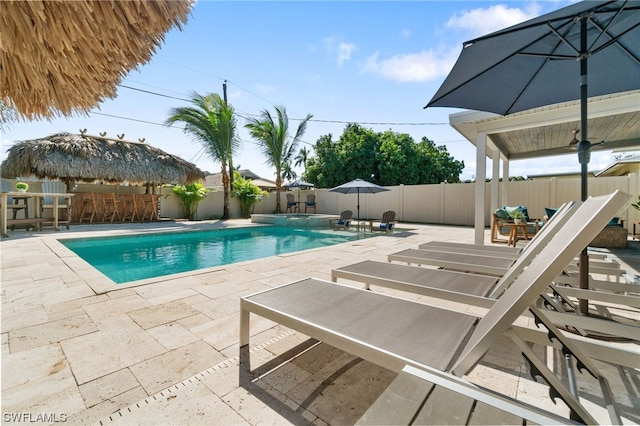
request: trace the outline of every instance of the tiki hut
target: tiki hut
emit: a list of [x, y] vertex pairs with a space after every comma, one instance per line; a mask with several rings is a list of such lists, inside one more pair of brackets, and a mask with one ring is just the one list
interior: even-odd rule
[[8, 150], [8, 156], [0, 165], [2, 177], [10, 178], [34, 176], [41, 179], [47, 178], [64, 180], [70, 188], [75, 181], [93, 182], [98, 181], [110, 182], [151, 183], [160, 184], [164, 183], [179, 184], [197, 182], [204, 180], [205, 174], [193, 164], [145, 143], [84, 134], [59, 133], [42, 139], [19, 141]]
[[0, 102], [14, 107], [19, 117], [27, 120], [71, 115], [75, 112], [86, 113], [107, 98], [116, 97], [116, 87], [125, 75], [140, 64], [148, 62], [168, 31], [185, 23], [193, 0], [138, 0], [116, 1], [76, 0], [72, 1], [22, 0], [3, 0], [0, 15], [0, 70]]

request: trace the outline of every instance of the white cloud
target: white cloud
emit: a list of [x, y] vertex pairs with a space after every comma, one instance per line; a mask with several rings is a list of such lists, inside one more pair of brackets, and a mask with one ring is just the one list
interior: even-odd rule
[[357, 49], [355, 44], [340, 42], [337, 47], [337, 61], [340, 66], [346, 61], [351, 59], [352, 52]]
[[371, 54], [361, 72], [378, 74], [386, 79], [398, 82], [422, 82], [436, 79], [445, 75], [450, 71], [457, 57], [457, 52], [446, 55], [441, 55], [431, 50], [408, 54], [396, 55], [384, 60], [379, 60], [379, 53]]
[[357, 50], [357, 46], [355, 44], [346, 42], [339, 41], [338, 37], [334, 36], [329, 36], [331, 37], [326, 37], [323, 41], [325, 49], [331, 56], [335, 56], [337, 63], [341, 66], [346, 61], [350, 60], [354, 51]]
[[471, 37], [478, 37], [519, 23], [535, 17], [539, 15], [539, 9], [535, 3], [529, 3], [526, 11], [518, 8], [510, 8], [505, 5], [496, 5], [488, 8], [468, 10], [457, 13], [445, 23], [445, 27], [451, 29], [459, 29], [463, 30]]
[[[459, 45], [463, 40], [480, 36], [521, 22], [539, 15], [540, 9], [536, 2], [526, 3], [526, 9], [513, 8], [503, 5], [497, 5], [486, 8], [467, 10], [456, 13], [445, 24], [446, 31], [440, 47], [436, 50], [432, 49], [414, 53], [398, 54], [386, 59], [380, 59], [379, 53], [371, 54], [361, 72], [378, 74], [384, 78], [398, 82], [424, 82], [440, 78], [447, 75], [453, 66], [459, 54], [459, 48], [452, 48], [453, 45]], [[410, 36], [410, 31], [406, 29], [402, 31], [403, 36]], [[457, 30], [457, 34], [451, 34]]]

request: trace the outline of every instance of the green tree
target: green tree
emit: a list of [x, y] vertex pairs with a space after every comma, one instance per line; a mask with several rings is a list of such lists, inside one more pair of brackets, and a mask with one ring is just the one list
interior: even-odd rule
[[238, 171], [234, 171], [234, 178], [233, 183], [232, 196], [238, 198], [243, 217], [248, 218], [252, 212], [255, 205], [261, 203], [264, 196], [268, 193], [262, 190], [261, 188], [252, 182], [252, 180], [243, 178]]
[[456, 160], [449, 154], [444, 146], [438, 147], [425, 136], [417, 144], [410, 135], [397, 133], [390, 130], [377, 133], [370, 129], [366, 129], [356, 124], [348, 124], [338, 141], [334, 142], [331, 135], [325, 135], [319, 138], [314, 147], [316, 156], [308, 160], [307, 169], [304, 178], [318, 187], [333, 187], [356, 178], [361, 178], [381, 185], [424, 184], [446, 182], [459, 182], [459, 177], [464, 167], [464, 163]]
[[297, 177], [297, 173], [294, 171], [289, 162], [288, 162], [283, 165], [282, 174], [282, 178], [286, 180], [295, 180]]
[[221, 97], [214, 93], [204, 96], [194, 93], [191, 98], [192, 106], [188, 107], [172, 108], [169, 118], [165, 121], [165, 125], [170, 126], [177, 122], [185, 123], [184, 131], [202, 144], [209, 157], [214, 160], [221, 163], [221, 168], [224, 196], [223, 219], [228, 219], [230, 215], [230, 180], [227, 168], [227, 164], [239, 147], [239, 139], [236, 133], [237, 122], [233, 107], [227, 105]]
[[276, 213], [281, 213], [280, 196], [282, 184], [282, 175], [285, 165], [289, 164], [302, 136], [305, 134], [307, 122], [313, 117], [309, 113], [299, 124], [293, 138], [290, 138], [289, 131], [289, 121], [288, 116], [284, 107], [275, 107], [276, 114], [275, 119], [268, 110], [263, 110], [259, 118], [249, 118], [248, 122], [245, 126], [253, 138], [259, 142], [263, 155], [267, 158], [266, 163], [276, 169]]

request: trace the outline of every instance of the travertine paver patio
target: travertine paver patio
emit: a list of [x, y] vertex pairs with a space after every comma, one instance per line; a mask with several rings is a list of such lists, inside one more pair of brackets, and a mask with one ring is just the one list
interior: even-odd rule
[[[100, 226], [73, 226], [70, 231], [33, 233], [17, 230], [10, 238], [2, 240], [2, 401], [3, 423], [39, 420], [49, 423], [65, 419], [68, 424], [103, 423], [128, 424], [352, 424], [394, 378], [395, 374], [256, 316], [252, 321], [252, 365], [258, 366], [256, 379], [240, 384], [237, 363], [238, 349], [239, 297], [308, 276], [330, 279], [330, 269], [366, 259], [386, 261], [386, 254], [432, 240], [473, 241], [472, 228], [402, 224], [411, 231], [329, 247], [225, 266], [206, 271], [159, 279], [155, 283], [96, 294], [92, 289], [92, 280], [104, 282], [105, 278], [78, 259], [61, 250], [54, 239], [70, 235], [105, 235], [179, 228], [234, 226], [245, 225], [244, 220], [212, 223], [174, 223]], [[502, 392], [557, 411], [547, 398], [548, 389], [528, 379], [521, 357], [507, 341], [495, 346], [469, 379]], [[616, 390], [616, 397], [627, 419], [639, 423], [638, 371], [600, 363]], [[638, 274], [637, 266], [640, 256], [634, 251], [629, 263], [622, 264]], [[586, 403], [599, 405], [596, 397]], [[427, 298], [413, 297], [429, 303]]]

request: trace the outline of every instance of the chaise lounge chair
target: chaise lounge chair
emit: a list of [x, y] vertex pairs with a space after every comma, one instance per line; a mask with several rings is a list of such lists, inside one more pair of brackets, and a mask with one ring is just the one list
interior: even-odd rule
[[[332, 270], [332, 281], [337, 282], [338, 278], [364, 283], [364, 288], [370, 290], [372, 285], [483, 307], [488, 309], [502, 293], [524, 269], [555, 232], [558, 227], [578, 208], [580, 201], [566, 207], [561, 213], [563, 221], [550, 222], [545, 232], [541, 232], [518, 257], [513, 257], [513, 264], [501, 278], [448, 270], [424, 268], [369, 260], [349, 265]], [[552, 288], [557, 295], [566, 299], [565, 304], [571, 308], [570, 296], [586, 298], [600, 302], [613, 303], [634, 307], [640, 303], [640, 298], [631, 294], [638, 291], [639, 286], [591, 279], [592, 288], [586, 296], [582, 290], [565, 287], [578, 285], [577, 277], [562, 274], [554, 279], [555, 284]], [[589, 330], [601, 333], [613, 334], [636, 340], [638, 333], [637, 327], [605, 320], [592, 319], [589, 323]], [[554, 318], [554, 323], [574, 327], [585, 335], [590, 334], [580, 327], [585, 327], [582, 317], [571, 315], [560, 316], [554, 313], [548, 313]], [[444, 251], [463, 251], [468, 246], [473, 254], [482, 246], [470, 244], [445, 243]], [[567, 311], [544, 295], [545, 303], [561, 312]], [[499, 251], [503, 251], [506, 247], [498, 247]], [[479, 257], [471, 255], [476, 262]], [[616, 294], [612, 292], [623, 292], [627, 294]], [[463, 259], [463, 255], [458, 256]]]
[[346, 210], [341, 212], [339, 219], [329, 219], [329, 224], [331, 229], [335, 230], [337, 229], [341, 229], [345, 230], [349, 229], [352, 220], [353, 212], [350, 210]]
[[[311, 278], [306, 279], [241, 298], [240, 329], [240, 375], [250, 373], [249, 343], [250, 333], [250, 313], [256, 314], [386, 368], [399, 372], [407, 365], [432, 373], [452, 382], [471, 371], [501, 335], [509, 336], [522, 352], [529, 365], [546, 380], [552, 390], [551, 395], [559, 396], [569, 407], [571, 419], [591, 424], [597, 422], [583, 405], [536, 355], [530, 346], [520, 337], [518, 328], [512, 324], [527, 308], [548, 331], [549, 335], [562, 344], [565, 353], [573, 355], [600, 383], [604, 400], [613, 424], [621, 422], [606, 378], [600, 374], [594, 364], [580, 353], [575, 345], [568, 339], [533, 305], [552, 279], [557, 276], [581, 248], [585, 247], [610, 216], [621, 208], [630, 199], [627, 194], [618, 192], [605, 197], [593, 197], [584, 202], [488, 311], [482, 318], [466, 314]], [[544, 416], [544, 411], [529, 407]]]
[[[502, 276], [517, 260], [523, 258], [527, 263], [555, 233], [576, 209], [576, 202], [566, 204], [557, 212], [545, 226], [543, 231], [537, 234], [525, 248], [518, 252], [510, 248], [477, 246], [469, 244], [465, 245], [457, 243], [429, 243], [420, 245], [418, 249], [408, 249], [388, 255], [388, 262], [397, 261], [420, 265], [428, 265], [451, 270], [498, 276]], [[619, 268], [619, 264], [607, 259], [603, 262], [593, 262], [590, 266], [590, 272], [612, 276], [618, 280], [627, 272]], [[575, 272], [579, 268], [577, 261], [573, 259], [563, 272]]]

